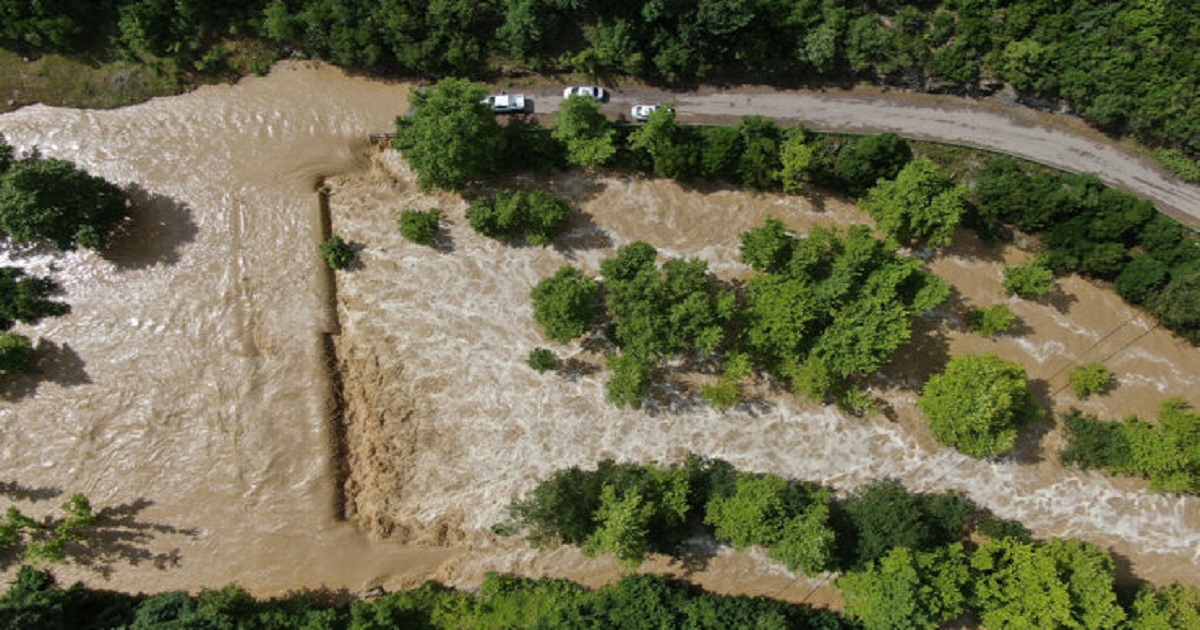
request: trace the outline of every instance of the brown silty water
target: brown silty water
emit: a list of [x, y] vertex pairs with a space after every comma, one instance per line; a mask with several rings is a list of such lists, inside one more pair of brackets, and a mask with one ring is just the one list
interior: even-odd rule
[[[5, 482], [27, 488], [85, 492], [107, 512], [103, 540], [64, 576], [108, 588], [153, 591], [240, 583], [262, 594], [303, 587], [405, 586], [429, 577], [472, 586], [489, 570], [568, 576], [598, 585], [621, 574], [615, 563], [569, 550], [537, 551], [487, 533], [511, 499], [557, 468], [604, 458], [675, 460], [688, 450], [726, 459], [746, 469], [772, 471], [850, 488], [874, 476], [892, 475], [919, 489], [959, 488], [1005, 516], [1025, 518], [1039, 534], [1080, 536], [1130, 555], [1137, 573], [1157, 581], [1195, 580], [1200, 525], [1195, 500], [1149, 495], [1140, 484], [1063, 471], [1034, 443], [1023, 454], [1039, 463], [979, 463], [932, 445], [912, 407], [915, 383], [950, 351], [985, 347], [1025, 361], [1033, 376], [1057, 385], [1059, 364], [1119, 350], [1108, 362], [1122, 380], [1119, 390], [1086, 405], [1104, 413], [1150, 412], [1162, 396], [1194, 392], [1198, 355], [1158, 330], [1138, 337], [1139, 320], [1109, 331], [1135, 314], [1109, 293], [1074, 280], [1063, 285], [1078, 302], [1012, 303], [1034, 331], [1022, 338], [982, 342], [954, 328], [954, 307], [929, 320], [948, 340], [915, 343], [921, 361], [888, 371], [878, 388], [898, 420], [847, 418], [833, 410], [775, 394], [722, 415], [696, 403], [689, 385], [660, 388], [643, 411], [619, 411], [603, 402], [603, 374], [587, 368], [597, 357], [575, 346], [560, 349], [578, 368], [569, 377], [535, 374], [522, 363], [530, 347], [546, 345], [532, 321], [527, 291], [565, 261], [592, 270], [620, 244], [642, 238], [667, 255], [701, 255], [723, 276], [746, 273], [736, 260], [738, 233], [771, 214], [795, 228], [865, 221], [850, 205], [818, 196], [746, 195], [718, 188], [694, 190], [636, 177], [560, 177], [549, 185], [584, 210], [570, 232], [551, 248], [512, 248], [476, 236], [466, 224], [459, 197], [419, 195], [397, 155], [367, 153], [365, 134], [386, 129], [405, 106], [406, 87], [351, 79], [327, 67], [288, 62], [264, 77], [109, 112], [32, 107], [0, 117], [0, 129], [14, 145], [74, 161], [114, 181], [139, 186], [134, 223], [110, 256], [4, 251], [8, 259], [61, 280], [74, 313], [18, 330], [40, 340], [37, 378], [17, 379], [0, 409]], [[362, 246], [361, 268], [339, 275], [338, 347], [348, 408], [349, 514], [381, 543], [343, 522], [323, 336], [338, 329], [327, 302], [326, 275], [314, 255], [322, 221], [312, 186], [324, 175], [329, 181], [335, 230]], [[717, 550], [703, 571], [656, 558], [651, 569], [684, 575], [719, 591], [756, 593], [837, 605], [836, 592], [776, 568], [761, 556]], [[1000, 301], [998, 255], [964, 244], [932, 265], [956, 282], [965, 300]], [[440, 252], [400, 239], [394, 221], [402, 208], [441, 206], [453, 224]], [[40, 514], [62, 496], [34, 506]]]
[[[643, 410], [621, 410], [605, 403], [600, 355], [578, 343], [554, 347], [570, 367], [565, 374], [537, 374], [523, 364], [529, 349], [549, 345], [532, 319], [529, 290], [567, 262], [594, 273], [616, 247], [638, 239], [653, 243], [664, 256], [699, 256], [724, 278], [748, 273], [736, 259], [740, 232], [775, 215], [801, 234], [814, 224], [846, 225], [869, 220], [847, 203], [825, 196], [748, 195], [718, 188], [684, 189], [671, 182], [624, 175], [560, 176], [547, 181], [518, 178], [514, 185], [546, 188], [569, 199], [580, 212], [568, 232], [549, 247], [513, 247], [475, 235], [464, 218], [466, 203], [459, 196], [421, 194], [401, 157], [390, 151], [378, 153], [369, 170], [329, 179], [334, 230], [363, 245], [360, 270], [339, 276], [340, 355], [346, 366], [352, 458], [351, 510], [366, 527], [404, 540], [477, 546], [497, 544], [486, 529], [503, 518], [506, 504], [559, 467], [594, 464], [598, 459], [677, 461], [687, 451], [728, 460], [743, 469], [773, 472], [850, 489], [876, 477], [897, 477], [913, 489], [960, 490], [1001, 516], [1023, 520], [1039, 535], [1083, 538], [1119, 553], [1122, 570], [1161, 583], [1179, 580], [1197, 584], [1200, 544], [1200, 508], [1197, 499], [1153, 494], [1142, 483], [1064, 469], [1056, 458], [1063, 440], [1050, 421], [1033, 429], [1012, 458], [980, 462], [933, 443], [915, 405], [921, 384], [953, 354], [990, 351], [1025, 364], [1038, 400], [1060, 411], [1073, 404], [1111, 419], [1135, 412], [1151, 418], [1162, 399], [1197, 392], [1200, 353], [1124, 304], [1111, 290], [1068, 277], [1046, 301], [1025, 301], [1005, 296], [1001, 284], [1003, 266], [1029, 255], [1013, 247], [987, 246], [963, 233], [945, 253], [932, 257], [931, 269], [955, 285], [955, 301], [922, 320], [918, 336], [873, 384], [887, 414], [860, 419], [758, 386], [754, 400], [721, 414], [698, 399], [695, 377], [681, 376], [657, 388]], [[1008, 302], [1022, 319], [1022, 333], [989, 341], [964, 331], [966, 308]], [[404, 242], [395, 225], [401, 209], [441, 208], [448, 229], [437, 249]], [[1119, 385], [1111, 394], [1080, 402], [1064, 387], [1070, 366], [1101, 359], [1116, 373]], [[458, 565], [482, 568], [491, 561], [478, 557]]]
[[[462, 586], [478, 585], [488, 570], [570, 576], [598, 585], [622, 574], [617, 564], [566, 550], [535, 553], [518, 540], [494, 540], [483, 546], [432, 547], [381, 541], [345, 521], [333, 417], [334, 406], [324, 337], [337, 330], [326, 270], [315, 254], [323, 223], [314, 187], [325, 175], [365, 169], [369, 133], [385, 130], [406, 106], [408, 86], [348, 78], [336, 69], [316, 64], [282, 63], [266, 76], [113, 111], [84, 111], [36, 106], [0, 116], [0, 131], [18, 148], [74, 161], [94, 173], [135, 189], [134, 220], [109, 254], [48, 252], [2, 246], [3, 264], [16, 264], [59, 280], [73, 313], [18, 329], [37, 343], [36, 376], [7, 379], [0, 405], [1, 488], [31, 515], [48, 514], [72, 492], [85, 492], [102, 516], [99, 531], [89, 534], [87, 548], [72, 548], [74, 563], [54, 569], [63, 582], [80, 579], [92, 586], [131, 591], [194, 590], [236, 582], [261, 595], [301, 588], [409, 587], [431, 578]], [[837, 603], [776, 570], [762, 557], [739, 555], [713, 561], [712, 569], [692, 576], [709, 587]], [[399, 365], [384, 365], [377, 386], [360, 378], [346, 383], [347, 394], [364, 400], [400, 375]], [[381, 473], [391, 462], [377, 460], [358, 476], [390, 492], [405, 478]], [[404, 400], [385, 400], [377, 416], [387, 424], [406, 417]], [[427, 445], [397, 442], [401, 454]], [[457, 528], [433, 540], [452, 544]], [[680, 573], [663, 562], [657, 570]]]
[[407, 86], [351, 79], [331, 68], [285, 63], [268, 76], [112, 111], [85, 111], [34, 106], [0, 116], [0, 129], [14, 146], [70, 160], [114, 182], [137, 187], [132, 225], [110, 254], [73, 253], [58, 257], [4, 247], [4, 257], [59, 279], [73, 314], [19, 330], [38, 340], [37, 377], [15, 379], [0, 406], [3, 482], [63, 492], [29, 511], [41, 515], [72, 492], [85, 492], [104, 513], [106, 526], [95, 551], [82, 558], [94, 568], [66, 572], [104, 587], [152, 591], [240, 582], [260, 592], [326, 584], [356, 588], [395, 574], [430, 575], [449, 554], [440, 550], [408, 550], [370, 544], [353, 526], [337, 522], [329, 441], [330, 389], [321, 334], [334, 328], [323, 270], [314, 254], [321, 228], [313, 183], [320, 175], [359, 167], [368, 132], [386, 128], [395, 114], [406, 109]]

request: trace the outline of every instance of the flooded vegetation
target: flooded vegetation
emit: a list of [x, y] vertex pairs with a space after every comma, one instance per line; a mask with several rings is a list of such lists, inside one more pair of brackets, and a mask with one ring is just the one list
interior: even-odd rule
[[[1029, 256], [1017, 248], [983, 244], [965, 232], [929, 266], [956, 288], [952, 302], [921, 322], [915, 339], [874, 385], [886, 414], [860, 419], [786, 395], [761, 382], [749, 401], [721, 414], [700, 399], [697, 385], [685, 379], [657, 387], [641, 411], [620, 410], [605, 403], [601, 355], [586, 344], [558, 348], [564, 372], [539, 374], [524, 365], [528, 351], [545, 343], [532, 317], [528, 290], [563, 264], [572, 263], [591, 273], [622, 244], [645, 239], [667, 256], [699, 255], [724, 278], [749, 272], [737, 259], [738, 234], [774, 215], [800, 233], [815, 225], [846, 225], [868, 219], [838, 199], [683, 188], [673, 182], [615, 175], [587, 179], [574, 175], [516, 184], [546, 188], [580, 208], [574, 225], [550, 247], [512, 247], [476, 235], [466, 223], [466, 203], [454, 194], [421, 195], [409, 170], [395, 153], [378, 153], [368, 171], [328, 180], [334, 230], [363, 245], [360, 270], [339, 277], [340, 355], [347, 364], [347, 383], [363, 380], [368, 399], [350, 400], [351, 432], [364, 438], [353, 473], [371, 481], [353, 483], [352, 502], [363, 524], [413, 540], [487, 542], [486, 528], [502, 519], [505, 503], [560, 467], [593, 465], [599, 459], [674, 461], [688, 450], [729, 461], [740, 468], [822, 481], [847, 491], [875, 477], [896, 477], [922, 491], [958, 490], [1003, 517], [1022, 520], [1039, 536], [1079, 537], [1129, 557], [1133, 572], [1154, 581], [1189, 580], [1194, 572], [1200, 514], [1195, 499], [1148, 493], [1143, 484], [1063, 469], [1057, 458], [1063, 439], [1047, 420], [1023, 437], [1014, 456], [997, 461], [978, 461], [935, 445], [914, 405], [921, 384], [954, 354], [989, 351], [1027, 366], [1038, 402], [1060, 410], [1073, 405], [1109, 416], [1153, 412], [1163, 398], [1195, 391], [1200, 354], [1123, 303], [1112, 291], [1071, 276], [1041, 302], [1009, 298], [1001, 287], [1003, 267]], [[449, 227], [434, 250], [404, 241], [394, 225], [401, 210], [437, 207]], [[968, 308], [1007, 302], [1022, 321], [1017, 334], [989, 340], [969, 332], [965, 320]], [[1118, 385], [1113, 393], [1078, 402], [1066, 387], [1069, 370], [1079, 363], [1100, 360], [1116, 373]], [[399, 481], [391, 492], [375, 483], [384, 477]], [[361, 464], [374, 460], [387, 463], [375, 473]]]
[[[459, 195], [418, 193], [414, 176], [396, 153], [371, 147], [365, 139], [406, 109], [407, 86], [355, 80], [327, 67], [285, 63], [266, 76], [106, 113], [34, 106], [0, 117], [0, 129], [16, 147], [70, 160], [133, 191], [133, 218], [108, 254], [3, 248], [3, 261], [57, 280], [72, 313], [17, 330], [36, 340], [35, 374], [14, 379], [0, 407], [3, 481], [26, 489], [24, 502], [84, 491], [111, 533], [111, 554], [69, 574], [107, 588], [153, 591], [239, 583], [260, 594], [319, 585], [353, 589], [410, 585], [429, 577], [474, 586], [487, 570], [575, 578], [594, 585], [621, 574], [612, 559], [586, 559], [573, 549], [539, 551], [490, 532], [511, 500], [560, 467], [593, 465], [598, 459], [678, 461], [687, 451], [727, 460], [741, 469], [820, 481], [844, 491], [888, 475], [920, 491], [958, 490], [999, 516], [1023, 520], [1038, 536], [1080, 537], [1117, 553], [1124, 570], [1158, 583], [1196, 580], [1200, 563], [1200, 500], [1147, 492], [1145, 483], [1064, 469], [1057, 460], [1063, 437], [1049, 420], [1026, 434], [1011, 458], [980, 462], [935, 444], [914, 405], [921, 384], [953, 354], [988, 351], [1025, 365], [1040, 403], [1116, 418], [1133, 412], [1151, 418], [1163, 398], [1198, 392], [1200, 354], [1105, 288], [1068, 276], [1044, 300], [1008, 298], [1001, 285], [1003, 267], [1028, 257], [1022, 249], [984, 244], [963, 232], [928, 265], [956, 289], [952, 302], [919, 321], [914, 340], [871, 385], [885, 413], [858, 419], [755, 382], [745, 402], [722, 414], [702, 401], [694, 378], [660, 384], [640, 411], [620, 410], [605, 403], [601, 353], [580, 344], [556, 348], [567, 369], [538, 375], [524, 363], [530, 350], [546, 343], [532, 318], [529, 289], [567, 262], [592, 273], [621, 245], [644, 239], [666, 256], [700, 256], [722, 278], [744, 277], [750, 271], [738, 261], [739, 233], [774, 215], [794, 231], [869, 222], [851, 203], [821, 194], [747, 194], [709, 184], [695, 188], [628, 174], [515, 181], [564, 197], [578, 212], [548, 247], [515, 247], [477, 235], [464, 218], [467, 204]], [[794, 601], [837, 603], [837, 593], [771, 565], [764, 555], [718, 551], [701, 566], [681, 566], [656, 558], [647, 568], [684, 575], [713, 590], [768, 594]], [[315, 185], [324, 185], [331, 228], [356, 250], [356, 264], [336, 277], [336, 301], [317, 248], [326, 235]], [[1020, 318], [1019, 333], [990, 340], [968, 332], [966, 311], [1006, 302]], [[1115, 373], [1116, 389], [1078, 401], [1066, 383], [1074, 366], [1099, 360]], [[443, 230], [431, 248], [408, 242], [396, 227], [401, 210], [441, 210]], [[346, 432], [338, 428], [332, 366], [339, 374]], [[333, 334], [336, 367], [325, 344]]]

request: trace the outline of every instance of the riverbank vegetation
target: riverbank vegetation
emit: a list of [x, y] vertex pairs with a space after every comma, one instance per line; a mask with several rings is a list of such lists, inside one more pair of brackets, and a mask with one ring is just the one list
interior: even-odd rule
[[[1200, 238], [1192, 231], [1143, 200], [1104, 185], [1096, 177], [1055, 172], [1007, 158], [989, 157], [984, 165], [957, 180], [931, 159], [915, 159], [907, 143], [892, 134], [856, 137], [812, 133], [800, 127], [782, 129], [761, 118], [748, 117], [738, 127], [695, 127], [679, 124], [670, 108], [659, 108], [645, 125], [631, 128], [611, 125], [602, 133], [594, 130], [587, 136], [614, 149], [598, 162], [687, 182], [716, 178], [751, 190], [782, 189], [797, 191], [810, 185], [861, 196], [863, 208], [877, 220], [879, 228], [899, 245], [943, 246], [961, 223], [990, 238], [1010, 238], [1015, 229], [1039, 237], [1041, 252], [1034, 259], [1006, 270], [1005, 288], [1023, 297], [1036, 298], [1050, 292], [1055, 274], [1078, 273], [1098, 280], [1114, 282], [1120, 295], [1149, 311], [1163, 324], [1194, 343], [1200, 342]], [[413, 115], [398, 118], [396, 144], [418, 173], [422, 185], [460, 190], [470, 182], [513, 173], [523, 168], [569, 168], [572, 150], [558, 129], [550, 134], [527, 122], [502, 127], [479, 101], [484, 88], [451, 78], [415, 95]]]
[[1127, 6], [1092, 0], [1050, 3], [1039, 0], [996, 3], [935, 2], [921, 7], [886, 3], [748, 2], [651, 3], [539, 0], [476, 3], [457, 0], [422, 3], [391, 0], [366, 6], [344, 0], [253, 0], [246, 2], [123, 0], [31, 4], [14, 0], [0, 4], [0, 43], [25, 55], [56, 52], [100, 58], [127, 57], [158, 65], [163, 73], [222, 77], [263, 68], [273, 57], [298, 52], [342, 65], [389, 73], [409, 72], [480, 77], [505, 72], [577, 72], [599, 76], [623, 75], [674, 85], [733, 78], [775, 84], [808, 81], [862, 80], [923, 90], [973, 94], [990, 91], [1005, 81], [1032, 100], [1063, 104], [1102, 129], [1181, 150], [1170, 162], [1193, 165], [1200, 152], [1200, 101], [1192, 88], [1200, 79], [1189, 52], [1200, 46], [1196, 13], [1172, 4]]
[[1059, 274], [1072, 272], [1113, 283], [1125, 300], [1148, 309], [1162, 323], [1195, 344], [1200, 342], [1200, 244], [1195, 233], [1167, 216], [1156, 212], [1150, 203], [1106, 186], [1093, 176], [1053, 173], [1025, 166], [1009, 158], [998, 159], [982, 172], [972, 193], [975, 206], [974, 224], [986, 234], [995, 234], [1004, 224], [1039, 236], [1044, 249], [1037, 261], [1006, 272], [1006, 288], [1027, 297], [1048, 291], [1046, 273], [1035, 268], [1039, 264]]
[[317, 630], [377, 630], [400, 628], [458, 629], [467, 628], [749, 628], [808, 628], [831, 630], [855, 627], [849, 619], [830, 611], [758, 597], [716, 595], [677, 580], [653, 575], [631, 575], [612, 585], [592, 590], [566, 580], [550, 578], [531, 579], [489, 574], [477, 592], [454, 590], [431, 581], [416, 589], [386, 593], [370, 599], [356, 599], [343, 592], [306, 591], [275, 598], [256, 599], [238, 586], [204, 590], [195, 596], [183, 591], [133, 595], [85, 588], [80, 583], [63, 589], [50, 573], [23, 566], [12, 586], [0, 598], [0, 625], [12, 628], [246, 628], [307, 628]]
[[1151, 488], [1161, 491], [1188, 494], [1200, 494], [1200, 415], [1183, 399], [1169, 399], [1162, 404], [1157, 419], [1152, 423], [1131, 416], [1122, 421], [1105, 421], [1073, 409], [1063, 416], [1070, 443], [1061, 455], [1063, 462], [1084, 469], [1101, 469], [1111, 474], [1128, 475], [1149, 479]]
[[0, 135], [0, 230], [15, 244], [47, 242], [64, 251], [80, 246], [96, 250], [107, 249], [118, 226], [127, 218], [129, 201], [123, 190], [100, 177], [91, 175], [67, 161], [41, 157], [36, 152], [17, 158], [12, 147]]
[[67, 558], [67, 545], [80, 539], [87, 528], [95, 523], [96, 517], [87, 498], [81, 494], [76, 494], [60, 506], [63, 516], [57, 517], [51, 515], [38, 519], [28, 516], [11, 504], [0, 522], [0, 568], [6, 568], [16, 561], [27, 563], [65, 562]]
[[1198, 618], [1200, 601], [1194, 589], [1175, 585], [1160, 589], [1142, 588], [1137, 594], [1117, 588], [1114, 559], [1100, 548], [1076, 540], [1034, 540], [1020, 523], [998, 519], [956, 493], [914, 493], [893, 480], [878, 480], [840, 498], [831, 488], [768, 474], [741, 472], [724, 462], [690, 456], [677, 465], [600, 462], [594, 471], [573, 467], [556, 472], [511, 506], [511, 521], [498, 529], [526, 534], [535, 545], [575, 544], [588, 553], [609, 553], [634, 568], [651, 552], [681, 557], [699, 534], [738, 548], [761, 547], [777, 562], [808, 575], [839, 572], [834, 582], [846, 599], [846, 612], [868, 628], [933, 628], [953, 619], [979, 620], [988, 627], [1027, 627], [1150, 628], [1165, 618], [1177, 621]]

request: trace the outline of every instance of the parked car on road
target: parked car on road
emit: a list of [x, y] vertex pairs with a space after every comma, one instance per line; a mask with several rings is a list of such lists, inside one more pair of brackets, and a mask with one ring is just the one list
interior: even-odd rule
[[507, 113], [522, 112], [526, 111], [527, 103], [523, 94], [509, 94], [504, 93], [497, 95], [490, 95], [480, 103], [487, 105], [496, 113]]
[[563, 98], [569, 98], [573, 96], [582, 96], [591, 98], [597, 101], [603, 102], [607, 97], [607, 93], [602, 87], [596, 86], [570, 86], [564, 89]]
[[644, 122], [648, 121], [652, 113], [659, 109], [663, 109], [674, 112], [674, 108], [666, 105], [652, 105], [640, 104], [634, 106], [631, 110], [631, 115], [634, 120], [640, 122]]

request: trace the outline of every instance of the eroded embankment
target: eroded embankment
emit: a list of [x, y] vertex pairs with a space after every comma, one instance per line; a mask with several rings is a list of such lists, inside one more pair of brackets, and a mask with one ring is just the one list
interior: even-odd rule
[[[1050, 422], [1032, 432], [1012, 459], [976, 461], [933, 443], [914, 404], [920, 384], [954, 353], [992, 351], [1025, 364], [1042, 403], [1060, 409], [1072, 404], [1111, 418], [1134, 412], [1150, 416], [1162, 398], [1197, 392], [1200, 352], [1163, 332], [1108, 290], [1076, 278], [1064, 279], [1051, 299], [1039, 302], [1009, 299], [1000, 285], [1003, 266], [1028, 254], [982, 244], [963, 233], [952, 247], [932, 259], [930, 268], [956, 285], [957, 301], [923, 320], [916, 340], [873, 386], [888, 416], [859, 419], [777, 392], [720, 414], [703, 403], [687, 379], [658, 387], [643, 410], [618, 410], [605, 402], [597, 349], [573, 344], [557, 349], [571, 369], [541, 376], [523, 364], [529, 349], [547, 344], [534, 324], [528, 298], [531, 286], [568, 262], [591, 272], [621, 244], [645, 239], [667, 256], [700, 256], [725, 278], [748, 272], [737, 260], [738, 234], [772, 214], [800, 233], [812, 225], [845, 225], [868, 220], [854, 208], [832, 196], [747, 194], [714, 186], [695, 188], [625, 174], [586, 178], [568, 173], [545, 181], [520, 178], [514, 184], [541, 186], [567, 198], [581, 212], [553, 247], [513, 247], [477, 236], [465, 221], [465, 203], [459, 196], [420, 194], [406, 165], [393, 151], [375, 154], [369, 171], [329, 179], [334, 228], [361, 246], [361, 268], [340, 278], [338, 350], [344, 364], [352, 467], [350, 499], [358, 522], [375, 532], [415, 540], [477, 546], [511, 558], [527, 553], [487, 532], [511, 500], [559, 467], [592, 465], [601, 458], [674, 461], [688, 451], [725, 459], [741, 468], [821, 481], [847, 491], [875, 477], [891, 476], [918, 490], [959, 490], [1004, 517], [1022, 519], [1039, 535], [1088, 539], [1129, 559], [1133, 572], [1155, 582], [1196, 581], [1200, 564], [1200, 504], [1192, 498], [1150, 494], [1141, 483], [1066, 470], [1056, 461], [1062, 438]], [[966, 331], [961, 321], [966, 308], [1007, 301], [1025, 323], [1021, 335], [986, 341]], [[1117, 375], [1120, 387], [1109, 395], [1078, 402], [1062, 386], [1068, 365], [1103, 359]], [[416, 246], [400, 238], [395, 221], [401, 209], [441, 208], [446, 228], [436, 248]], [[499, 569], [507, 563], [474, 559], [473, 564]]]

